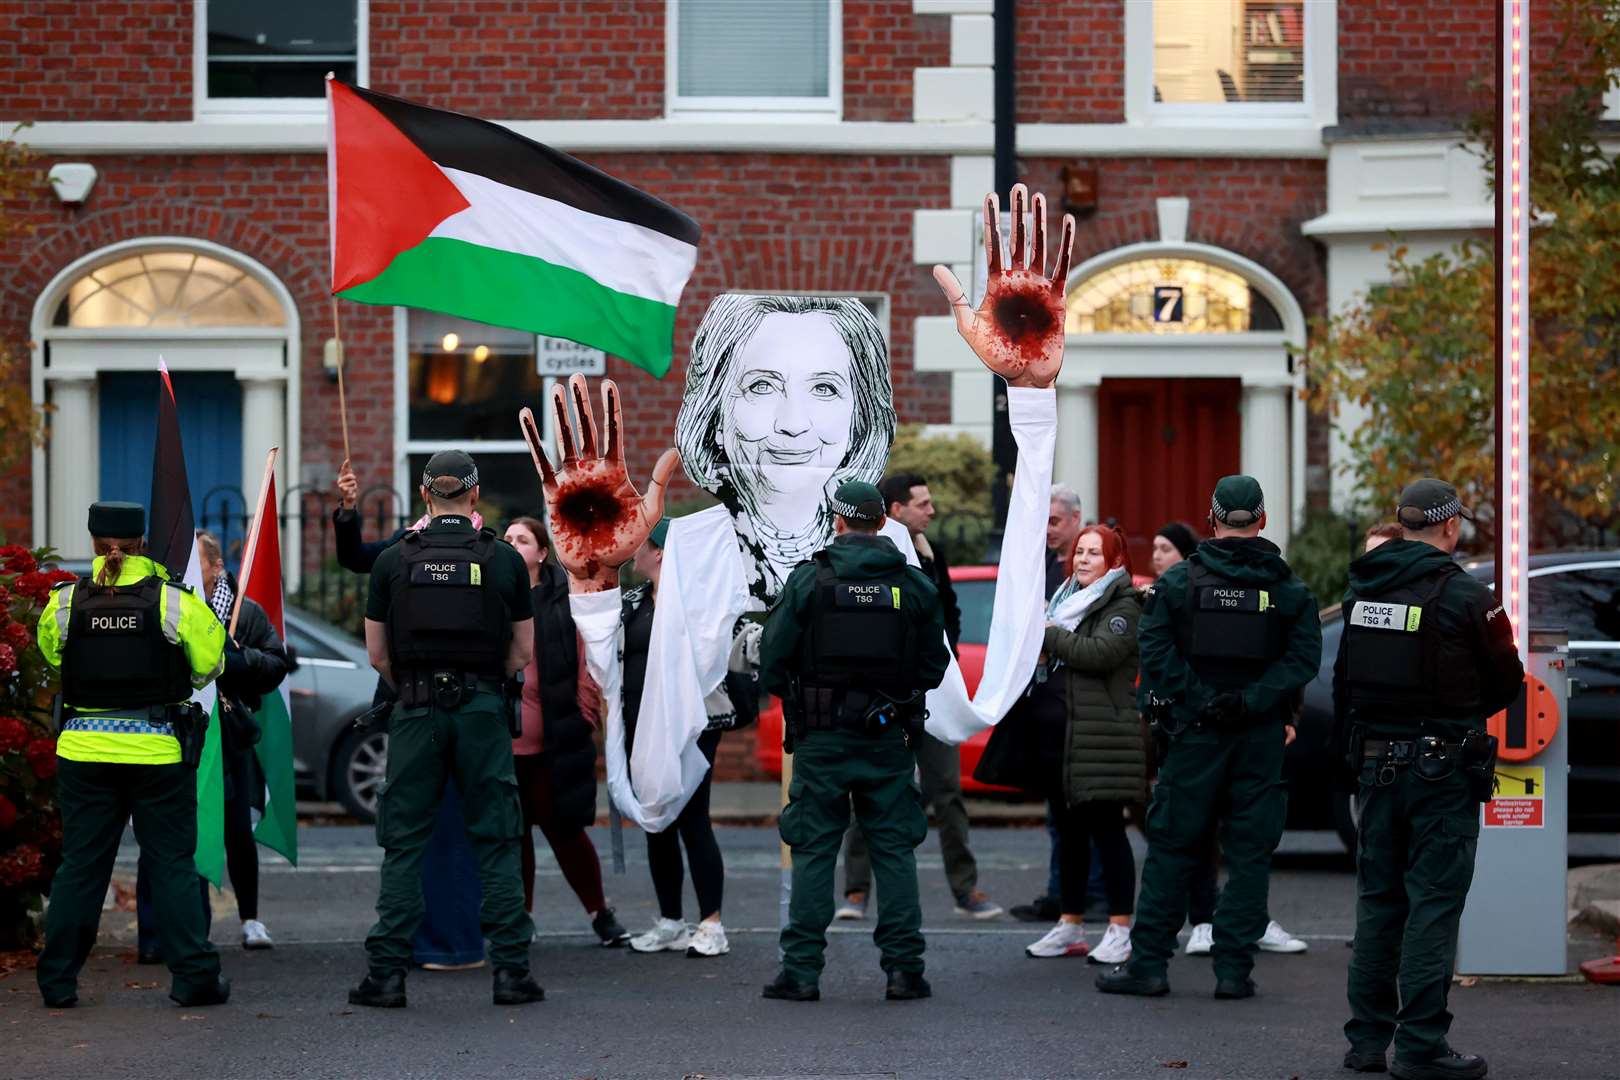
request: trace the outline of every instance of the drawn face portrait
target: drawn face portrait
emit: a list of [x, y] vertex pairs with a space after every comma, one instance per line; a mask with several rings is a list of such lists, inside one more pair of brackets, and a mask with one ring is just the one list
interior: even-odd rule
[[831, 491], [850, 478], [876, 483], [883, 473], [895, 427], [886, 342], [875, 318], [859, 300], [845, 297], [724, 294], [713, 301], [694, 337], [676, 438], [686, 472], [695, 485], [715, 495], [731, 511], [742, 551], [750, 565], [750, 588], [757, 599], [769, 602], [791, 569], [826, 545], [832, 538]]
[[777, 314], [767, 315], [739, 355], [721, 422], [721, 439], [734, 483], [751, 485], [763, 500], [817, 498], [848, 453], [854, 407], [850, 353], [825, 314]]

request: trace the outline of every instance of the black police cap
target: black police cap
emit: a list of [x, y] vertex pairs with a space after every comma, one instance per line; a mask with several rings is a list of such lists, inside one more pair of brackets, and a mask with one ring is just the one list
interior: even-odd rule
[[88, 514], [88, 531], [94, 537], [117, 539], [137, 538], [145, 535], [145, 509], [141, 504], [126, 502], [108, 501], [91, 504]]

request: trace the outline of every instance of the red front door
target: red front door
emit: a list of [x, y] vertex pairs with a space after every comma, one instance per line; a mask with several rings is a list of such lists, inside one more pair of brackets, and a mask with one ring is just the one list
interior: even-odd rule
[[1204, 535], [1211, 491], [1220, 477], [1240, 471], [1241, 385], [1238, 379], [1185, 379], [1103, 379], [1099, 392], [1098, 417], [1099, 506], [1085, 511], [1099, 520], [1115, 519], [1128, 536], [1133, 569], [1138, 573], [1151, 573], [1149, 556], [1154, 532], [1168, 521], [1183, 521]]

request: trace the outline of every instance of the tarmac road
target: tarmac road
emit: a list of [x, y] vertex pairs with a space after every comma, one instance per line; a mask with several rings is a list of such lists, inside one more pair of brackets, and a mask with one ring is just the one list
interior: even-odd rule
[[[758, 988], [774, 974], [780, 876], [773, 828], [721, 828], [732, 953], [702, 962], [671, 954], [644, 956], [599, 947], [542, 842], [534, 969], [549, 998], [538, 1006], [502, 1009], [489, 1004], [489, 971], [412, 974], [408, 1010], [373, 1011], [348, 1007], [345, 993], [365, 971], [361, 941], [371, 920], [378, 856], [368, 828], [333, 825], [302, 830], [303, 866], [296, 871], [265, 855], [260, 908], [278, 943], [274, 951], [249, 954], [237, 948], [235, 909], [228, 895], [216, 897], [215, 935], [236, 990], [225, 1008], [181, 1010], [168, 1001], [166, 971], [133, 964], [133, 914], [111, 910], [81, 987], [82, 1007], [57, 1014], [44, 1011], [27, 971], [0, 978], [0, 1076], [33, 1077], [602, 1077], [1342, 1077], [1344, 983], [1354, 900], [1351, 870], [1330, 834], [1289, 834], [1273, 877], [1273, 916], [1312, 946], [1303, 956], [1260, 955], [1256, 975], [1262, 994], [1246, 1002], [1216, 1002], [1208, 960], [1178, 958], [1171, 968], [1172, 995], [1149, 1001], [1102, 996], [1090, 987], [1097, 967], [1080, 960], [1031, 961], [1021, 949], [1045, 930], [1003, 919], [980, 924], [954, 915], [932, 839], [920, 851], [932, 1001], [887, 1004], [868, 924], [835, 924], [820, 1004], [764, 1002]], [[1571, 981], [1480, 982], [1453, 989], [1456, 1046], [1488, 1056], [1494, 1077], [1620, 1077], [1615, 1021], [1620, 991]], [[1046, 835], [1038, 829], [979, 829], [973, 834], [983, 885], [1004, 905], [1029, 899], [1045, 884]], [[608, 890], [625, 925], [640, 930], [656, 915], [641, 837], [627, 829], [628, 874], [607, 874]], [[1571, 962], [1613, 950], [1593, 935], [1572, 936]], [[134, 848], [125, 848], [119, 871], [132, 873]], [[607, 830], [594, 832], [607, 863]]]

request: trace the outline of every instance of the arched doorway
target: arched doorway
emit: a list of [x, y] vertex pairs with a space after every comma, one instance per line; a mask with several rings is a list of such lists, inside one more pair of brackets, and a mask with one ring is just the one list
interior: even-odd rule
[[1260, 480], [1269, 505], [1267, 536], [1285, 549], [1304, 501], [1304, 417], [1290, 345], [1303, 344], [1306, 326], [1300, 305], [1273, 274], [1242, 256], [1202, 244], [1157, 242], [1132, 245], [1093, 257], [1070, 273], [1066, 297], [1066, 361], [1059, 385], [1058, 477], [1079, 491], [1088, 517], [1116, 519], [1132, 538], [1132, 558], [1145, 560], [1153, 531], [1170, 520], [1184, 520], [1202, 530], [1214, 481], [1228, 472], [1245, 471]]
[[36, 301], [32, 327], [34, 397], [52, 405], [48, 446], [35, 452], [33, 513], [35, 542], [54, 546], [67, 558], [89, 557], [83, 522], [84, 507], [99, 498], [147, 502], [155, 424], [158, 361], [161, 356], [172, 374], [181, 420], [195, 516], [250, 513], [269, 446], [279, 445], [278, 487], [298, 480], [298, 316], [291, 295], [272, 273], [254, 261], [211, 242], [177, 237], [158, 237], [115, 244], [77, 260], [57, 274]]

